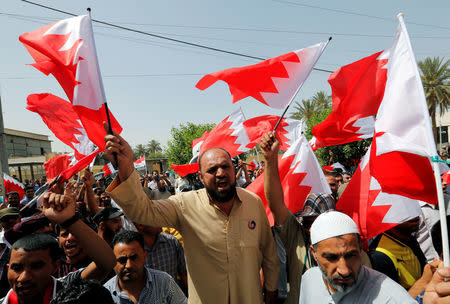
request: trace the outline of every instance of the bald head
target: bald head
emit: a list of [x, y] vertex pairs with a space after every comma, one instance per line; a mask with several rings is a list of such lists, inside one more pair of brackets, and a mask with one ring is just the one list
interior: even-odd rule
[[203, 152], [200, 156], [198, 161], [199, 165], [199, 169], [201, 172], [202, 166], [202, 160], [203, 158], [207, 159], [214, 158], [220, 155], [226, 155], [226, 156], [230, 161], [231, 163], [231, 156], [229, 153], [229, 152], [222, 148], [218, 147], [213, 147]]

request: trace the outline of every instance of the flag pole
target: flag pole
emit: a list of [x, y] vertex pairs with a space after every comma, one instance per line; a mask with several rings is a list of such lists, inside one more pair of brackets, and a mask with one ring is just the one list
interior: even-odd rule
[[[104, 101], [106, 115], [107, 119], [108, 127], [108, 134], [113, 135], [112, 124], [111, 125], [110, 113], [106, 99], [106, 97]], [[115, 166], [117, 169], [118, 165], [118, 161], [117, 154], [115, 151], [113, 154], [114, 160], [113, 167]], [[92, 24], [91, 12], [91, 8], [88, 7], [87, 9], [91, 23]], [[98, 71], [100, 76], [100, 71]], [[99, 67], [97, 65], [98, 69], [99, 70]], [[98, 63], [98, 60], [97, 61]]]
[[[447, 222], [446, 209], [443, 194], [441, 183], [441, 179], [439, 166], [437, 161], [440, 157], [436, 154], [431, 160], [434, 173], [437, 194], [440, 219], [441, 231], [442, 242], [443, 256], [444, 266], [448, 267], [450, 266], [449, 243], [447, 226]], [[404, 14], [400, 12], [397, 16], [399, 23], [403, 30], [406, 34], [406, 38], [407, 46], [412, 56], [415, 64], [414, 55], [411, 44], [404, 20]], [[429, 138], [432, 142], [428, 144], [433, 146], [433, 151], [436, 151], [436, 145], [435, 143], [430, 120], [428, 119], [426, 123], [428, 126]], [[426, 99], [424, 91], [422, 85], [422, 89], [419, 90], [420, 98], [424, 100], [422, 104], [424, 112], [428, 113], [428, 109], [426, 105]], [[418, 83], [422, 84], [418, 69], [416, 67], [415, 72], [415, 76], [418, 82]]]
[[[285, 108], [283, 112], [275, 126], [273, 130], [275, 132], [276, 130], [283, 118], [290, 106], [292, 102], [296, 96], [303, 85], [303, 82], [297, 89], [295, 93], [291, 99], [288, 104]], [[321, 54], [318, 57], [314, 63], [313, 67], [315, 65], [323, 52], [328, 45], [329, 43], [332, 39], [330, 36], [324, 47]], [[313, 69], [311, 69], [305, 79], [307, 79], [312, 70]]]

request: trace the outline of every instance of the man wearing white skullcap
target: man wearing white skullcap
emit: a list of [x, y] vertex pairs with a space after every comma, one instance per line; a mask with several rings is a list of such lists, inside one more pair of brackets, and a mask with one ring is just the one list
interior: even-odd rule
[[404, 288], [386, 276], [361, 264], [361, 241], [356, 223], [348, 216], [335, 210], [321, 214], [311, 226], [311, 233], [312, 253], [319, 266], [311, 268], [303, 275], [299, 303], [343, 303], [417, 303], [407, 292]]

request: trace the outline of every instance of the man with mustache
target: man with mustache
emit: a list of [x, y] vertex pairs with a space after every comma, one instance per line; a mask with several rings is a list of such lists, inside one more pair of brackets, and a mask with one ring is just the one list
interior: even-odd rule
[[115, 303], [136, 303], [157, 304], [161, 303], [174, 304], [186, 304], [187, 300], [183, 293], [171, 276], [164, 272], [145, 267], [146, 254], [144, 248], [144, 241], [142, 236], [137, 232], [125, 230], [115, 236], [112, 243], [113, 249], [117, 262], [114, 268], [116, 276], [111, 279], [104, 285], [110, 292]]
[[313, 255], [319, 266], [309, 269], [302, 278], [299, 304], [310, 303], [338, 303], [342, 304], [349, 303], [417, 303], [414, 299], [398, 284], [386, 276], [361, 264], [361, 240], [357, 226], [349, 216], [336, 211], [330, 211], [320, 215], [311, 226], [311, 248]]
[[[140, 224], [161, 227], [171, 227], [177, 229], [183, 235], [188, 272], [189, 303], [215, 303], [220, 304], [263, 303], [263, 287], [265, 291], [265, 303], [272, 303], [276, 300], [279, 266], [275, 244], [265, 211], [259, 197], [244, 189], [236, 188], [236, 172], [228, 152], [220, 148], [213, 148], [203, 152], [199, 159], [199, 177], [205, 188], [197, 191], [183, 192], [166, 199], [151, 201], [140, 186], [138, 175], [134, 169], [132, 149], [119, 134], [105, 136], [106, 145], [105, 156], [114, 163], [114, 152], [118, 161], [118, 176], [107, 189], [111, 196], [123, 209], [127, 217]], [[262, 267], [264, 278], [264, 287], [261, 286], [260, 273]]]
[[8, 267], [8, 279], [11, 289], [3, 300], [0, 300], [1, 304], [31, 304], [38, 303], [49, 304], [57, 292], [76, 278], [103, 280], [113, 267], [115, 258], [109, 245], [104, 241], [81, 220], [79, 215], [76, 211], [76, 205], [74, 196], [72, 192], [73, 185], [69, 183], [63, 195], [52, 192], [44, 193], [42, 202], [43, 213], [50, 221], [65, 228], [77, 238], [93, 261], [87, 267], [68, 274], [64, 277], [56, 279], [52, 277], [58, 266], [61, 250], [56, 239], [46, 234], [31, 234], [21, 238], [13, 244]]

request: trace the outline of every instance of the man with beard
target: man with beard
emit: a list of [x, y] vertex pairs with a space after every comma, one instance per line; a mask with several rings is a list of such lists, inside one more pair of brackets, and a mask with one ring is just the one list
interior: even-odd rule
[[121, 231], [123, 226], [122, 227], [122, 222], [120, 217], [123, 215], [122, 211], [117, 208], [111, 207], [107, 207], [99, 211], [93, 218], [94, 222], [98, 225], [98, 235], [103, 239], [109, 244], [111, 243], [115, 235]]
[[107, 189], [114, 200], [121, 206], [128, 217], [139, 224], [161, 227], [171, 227], [177, 229], [183, 235], [188, 272], [189, 303], [216, 303], [220, 304], [251, 303], [263, 303], [263, 295], [259, 271], [262, 267], [264, 277], [265, 303], [273, 303], [276, 299], [279, 268], [276, 247], [264, 208], [259, 198], [254, 194], [242, 188], [236, 188], [235, 169], [228, 152], [220, 148], [213, 148], [203, 152], [199, 159], [199, 177], [205, 188], [199, 190], [180, 193], [164, 200], [151, 201], [143, 191], [133, 164], [133, 152], [128, 143], [119, 134], [105, 136], [106, 144], [105, 155], [114, 162], [114, 152], [118, 160], [118, 176]]
[[299, 303], [338, 303], [342, 304], [351, 303], [381, 303], [416, 303], [414, 299], [399, 285], [388, 277], [361, 264], [361, 240], [357, 226], [349, 216], [336, 211], [330, 211], [320, 215], [311, 226], [311, 249], [319, 267], [310, 268], [303, 276]]
[[113, 249], [117, 262], [114, 268], [116, 276], [111, 279], [104, 285], [109, 291], [115, 303], [136, 303], [157, 304], [161, 303], [174, 304], [186, 304], [187, 300], [183, 293], [170, 275], [164, 272], [145, 267], [146, 255], [144, 249], [144, 241], [142, 235], [136, 232], [124, 230], [115, 236], [112, 243]]

